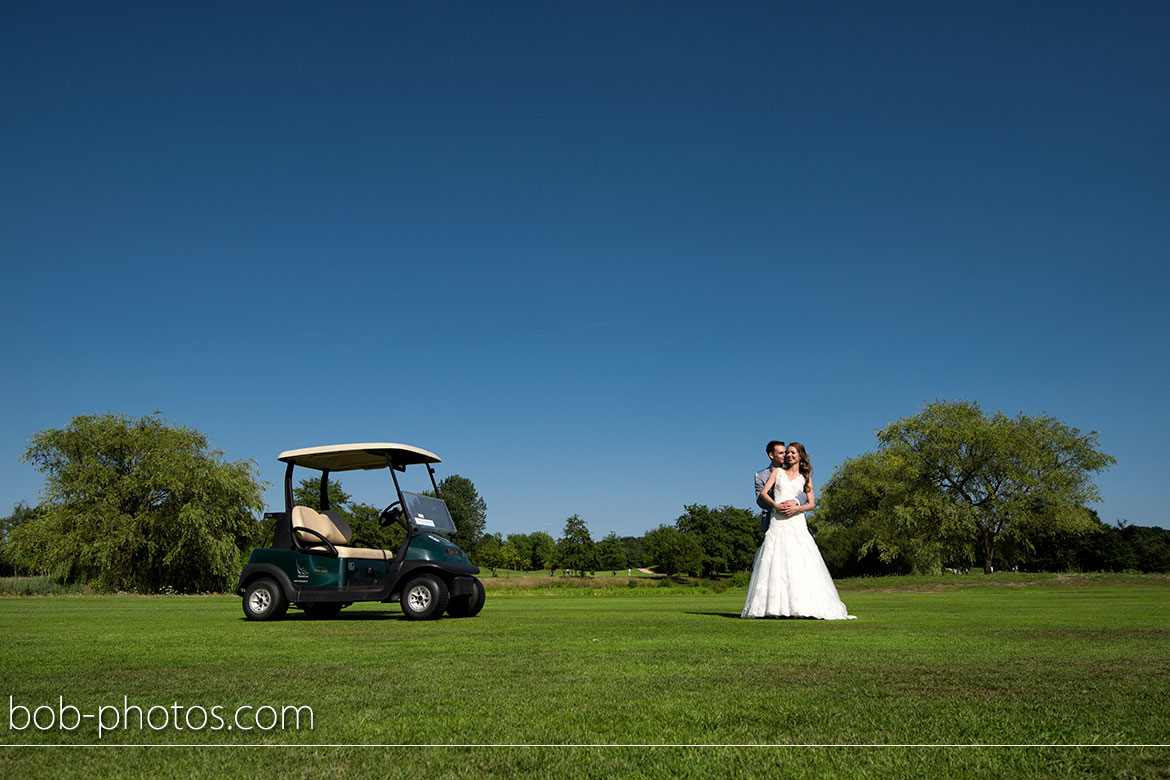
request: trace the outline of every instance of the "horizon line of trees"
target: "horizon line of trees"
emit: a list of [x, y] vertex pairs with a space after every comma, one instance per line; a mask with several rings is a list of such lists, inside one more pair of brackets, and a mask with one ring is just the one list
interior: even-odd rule
[[[1170, 529], [1102, 522], [1087, 504], [1101, 497], [1090, 477], [1116, 462], [1098, 448], [1096, 431], [1084, 433], [1048, 416], [985, 414], [974, 401], [937, 401], [877, 432], [878, 449], [842, 463], [825, 484], [808, 524], [834, 577], [969, 570], [1170, 571]], [[18, 503], [8, 517], [0, 518], [0, 574], [44, 574], [106, 590], [201, 592], [230, 590], [250, 549], [271, 542], [271, 528], [260, 520], [263, 487], [252, 461], [227, 462], [197, 430], [170, 424], [158, 412], [138, 418], [115, 414], [76, 416], [65, 429], [37, 432], [22, 457], [46, 475], [40, 504]], [[502, 534], [487, 532], [487, 506], [471, 480], [456, 473], [438, 484], [458, 529], [453, 539], [481, 568], [578, 573], [652, 567], [663, 574], [711, 577], [750, 570], [761, 539], [758, 511], [728, 506], [685, 505], [679, 518], [633, 537], [610, 533], [595, 542], [584, 518], [570, 514], [558, 539], [544, 532]], [[355, 545], [394, 549], [403, 541], [403, 528], [379, 526], [380, 507], [354, 502], [337, 480], [330, 480], [330, 505], [349, 518]], [[295, 502], [319, 509], [319, 478], [308, 478], [294, 487]]]

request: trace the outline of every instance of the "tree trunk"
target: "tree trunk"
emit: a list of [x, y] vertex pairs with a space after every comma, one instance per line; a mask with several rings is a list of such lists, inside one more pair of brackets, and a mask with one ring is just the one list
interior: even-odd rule
[[982, 534], [985, 557], [984, 574], [990, 574], [994, 573], [994, 566], [993, 566], [995, 550], [994, 537], [986, 530]]

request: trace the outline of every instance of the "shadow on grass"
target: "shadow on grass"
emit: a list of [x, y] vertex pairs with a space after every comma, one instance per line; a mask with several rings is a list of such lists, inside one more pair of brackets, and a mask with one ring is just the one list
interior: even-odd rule
[[[691, 615], [699, 615], [726, 618], [742, 619], [741, 613], [711, 612], [696, 612], [692, 611], [684, 613]], [[774, 620], [795, 621], [816, 620], [818, 618], [798, 616], [766, 616], [768, 617], [751, 618], [755, 620]]]
[[[339, 622], [392, 621], [406, 621], [407, 619], [403, 614], [391, 612], [373, 612], [365, 611], [348, 613], [344, 610], [334, 617], [311, 617], [303, 612], [290, 610], [287, 614], [280, 618], [278, 622]], [[247, 618], [240, 616], [240, 621], [249, 622]]]

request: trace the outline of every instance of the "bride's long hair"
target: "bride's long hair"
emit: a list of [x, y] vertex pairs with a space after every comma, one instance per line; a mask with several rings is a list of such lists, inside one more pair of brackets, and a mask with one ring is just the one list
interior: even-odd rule
[[811, 488], [811, 481], [810, 477], [813, 471], [809, 457], [804, 446], [799, 442], [791, 442], [786, 446], [797, 449], [799, 456], [798, 470], [800, 474], [804, 476], [804, 492], [807, 494]]

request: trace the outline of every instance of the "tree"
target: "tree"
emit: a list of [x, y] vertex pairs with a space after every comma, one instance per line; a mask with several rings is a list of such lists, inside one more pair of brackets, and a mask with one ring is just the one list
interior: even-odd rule
[[648, 532], [642, 539], [648, 562], [658, 567], [666, 575], [683, 574], [697, 575], [703, 570], [703, 549], [694, 535], [669, 525], [662, 525]]
[[1117, 533], [1131, 550], [1134, 562], [1133, 568], [1147, 572], [1170, 572], [1170, 530], [1165, 528], [1119, 525]]
[[347, 518], [353, 532], [351, 546], [390, 550], [396, 554], [406, 537], [406, 529], [395, 521], [384, 527], [380, 524], [382, 507], [360, 503], [353, 503], [340, 510]]
[[469, 556], [474, 554], [483, 536], [486, 524], [487, 506], [470, 479], [456, 474], [449, 476], [438, 483], [439, 495], [447, 505], [457, 530], [451, 537], [452, 541]]
[[[834, 579], [895, 574], [909, 574], [913, 570], [910, 562], [904, 558], [883, 561], [877, 548], [870, 543], [869, 527], [861, 523], [850, 525], [835, 525], [826, 523], [816, 517], [808, 517], [809, 531], [813, 536], [828, 570]], [[822, 501], [818, 496], [818, 508]]]
[[992, 572], [1002, 543], [1023, 543], [1040, 532], [1058, 530], [1081, 532], [1093, 529], [1093, 519], [1086, 505], [1100, 497], [1090, 477], [1117, 461], [1097, 448], [1097, 432], [1083, 433], [1047, 415], [1006, 417], [1002, 412], [986, 415], [974, 401], [938, 401], [926, 404], [918, 415], [895, 421], [877, 433], [879, 451], [845, 463], [836, 473], [824, 493], [834, 522], [868, 521], [873, 529], [873, 543], [887, 551], [901, 549], [921, 561], [941, 561], [953, 553], [957, 537], [976, 544], [986, 572]]
[[499, 533], [485, 534], [481, 539], [476, 552], [476, 561], [478, 565], [490, 569], [493, 577], [497, 576], [496, 569], [505, 565], [502, 548], [504, 543]]
[[1025, 540], [1004, 541], [997, 556], [1002, 568], [1012, 567], [1027, 571], [1050, 571], [1071, 572], [1094, 571], [1117, 571], [1136, 568], [1133, 550], [1122, 540], [1118, 528], [1102, 523], [1096, 513], [1091, 511], [1093, 527], [1087, 531], [1068, 531], [1061, 529], [1039, 529]]
[[[1137, 568], [1137, 557], [1133, 548], [1124, 538], [1124, 526], [1120, 523], [1112, 527], [1100, 522], [1097, 532], [1082, 535], [1074, 541], [1077, 547], [1078, 567], [1079, 571], [1123, 571]], [[1170, 555], [1160, 570], [1165, 572], [1170, 566]], [[1094, 511], [1094, 518], [1099, 521]]]
[[[962, 524], [953, 504], [918, 472], [916, 464], [897, 451], [880, 450], [845, 461], [835, 472], [818, 498], [816, 518], [809, 528], [818, 530], [817, 541], [831, 570], [844, 573], [939, 573], [944, 566], [969, 566], [973, 549], [969, 530]], [[842, 559], [842, 544], [850, 547], [856, 564]], [[856, 565], [868, 560], [868, 566]]]
[[14, 506], [12, 514], [7, 517], [0, 519], [0, 575], [18, 575], [24, 568], [21, 560], [29, 553], [20, 549], [14, 545], [14, 532], [21, 526], [36, 518], [40, 513], [36, 507], [30, 507], [22, 501]]
[[514, 568], [529, 570], [543, 567], [533, 564], [533, 544], [532, 537], [527, 534], [510, 534], [507, 538], [507, 542], [512, 544], [516, 551], [516, 564]]
[[500, 547], [500, 558], [502, 567], [513, 570], [520, 569], [522, 564], [520, 554], [516, 545], [510, 541], [504, 541]]
[[702, 571], [705, 576], [711, 576], [719, 572], [734, 571], [745, 571], [751, 567], [757, 546], [757, 538], [759, 523], [758, 514], [753, 511], [726, 506], [711, 509], [703, 505], [684, 506], [685, 514], [676, 519], [676, 527], [681, 531], [692, 534], [703, 550]]
[[[301, 480], [294, 489], [294, 504], [305, 506], [321, 512], [320, 496], [321, 477], [310, 477]], [[346, 506], [351, 501], [351, 496], [343, 490], [338, 479], [330, 479], [328, 485], [328, 494], [330, 509], [343, 512]]]
[[206, 436], [190, 428], [170, 425], [157, 412], [140, 418], [111, 414], [75, 417], [66, 428], [43, 430], [34, 435], [22, 458], [46, 475], [38, 516], [15, 529], [13, 542], [33, 569], [105, 589], [153, 591], [168, 587], [183, 592], [228, 590], [239, 574], [241, 553], [253, 545], [261, 531], [254, 515], [262, 509], [261, 488], [251, 461], [224, 462], [221, 451], [209, 449]]
[[547, 533], [539, 531], [531, 534], [530, 538], [532, 542], [532, 569], [550, 569], [550, 577], [558, 564], [558, 553], [555, 540]]
[[596, 557], [595, 546], [585, 521], [575, 514], [566, 519], [562, 538], [557, 543], [560, 561], [565, 567], [576, 571], [583, 577], [587, 571], [595, 570], [596, 565]]
[[644, 556], [645, 554], [641, 538], [630, 536], [621, 537], [621, 541], [626, 557], [626, 563], [627, 567], [639, 568], [644, 566]]
[[597, 565], [602, 569], [610, 569], [616, 577], [617, 569], [626, 567], [626, 557], [623, 545], [617, 534], [612, 532], [597, 543], [596, 548]]

